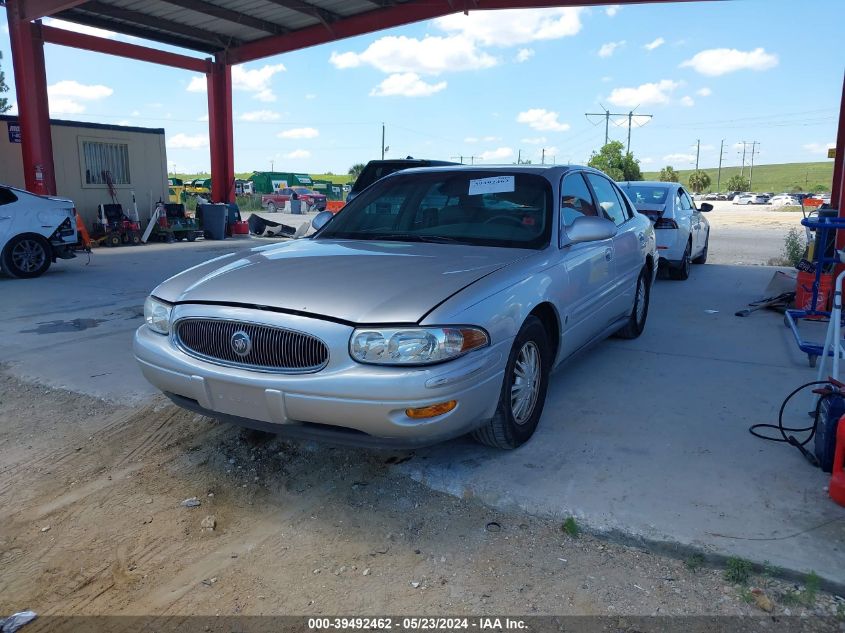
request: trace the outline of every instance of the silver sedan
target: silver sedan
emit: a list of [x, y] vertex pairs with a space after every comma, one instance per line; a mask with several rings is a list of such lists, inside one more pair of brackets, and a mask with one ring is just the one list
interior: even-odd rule
[[633, 339], [643, 331], [658, 260], [654, 232], [648, 217], [638, 214], [624, 193], [603, 173], [584, 167], [475, 167], [422, 168], [399, 172], [374, 183], [335, 217], [326, 212], [315, 217], [315, 236], [218, 258], [183, 272], [157, 286], [145, 303], [145, 324], [136, 331], [134, 351], [145, 377], [180, 406], [226, 421], [296, 437], [308, 437], [362, 445], [412, 446], [428, 444], [469, 433], [488, 445], [513, 449], [528, 440], [538, 426], [552, 369], [592, 343], [613, 334]]

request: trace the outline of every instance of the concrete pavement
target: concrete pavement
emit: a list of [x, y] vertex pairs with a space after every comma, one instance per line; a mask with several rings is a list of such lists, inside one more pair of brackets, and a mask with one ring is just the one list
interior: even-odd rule
[[[667, 548], [694, 548], [717, 555], [735, 555], [805, 574], [812, 570], [834, 585], [845, 586], [845, 510], [830, 501], [824, 489], [829, 477], [809, 466], [794, 448], [753, 438], [746, 429], [755, 422], [774, 422], [782, 398], [797, 385], [815, 378], [804, 356], [798, 352], [779, 314], [760, 312], [741, 320], [732, 313], [763, 293], [773, 268], [708, 265], [695, 267], [688, 282], [659, 281], [654, 290], [648, 326], [643, 336], [636, 341], [606, 340], [553, 375], [544, 414], [536, 438], [517, 451], [499, 452], [462, 440], [420, 451], [398, 469], [434, 488], [463, 496], [472, 495], [491, 505], [560, 518], [575, 516], [588, 529]], [[156, 393], [142, 378], [131, 355], [131, 334], [142, 321], [142, 300], [155, 285], [172, 274], [206, 259], [273, 240], [249, 239], [98, 249], [87, 266], [85, 257], [57, 264], [41, 279], [21, 281], [0, 277], [0, 361], [8, 372], [25, 379], [122, 403], [141, 403]], [[791, 410], [791, 421], [804, 426], [808, 399], [803, 398]]]

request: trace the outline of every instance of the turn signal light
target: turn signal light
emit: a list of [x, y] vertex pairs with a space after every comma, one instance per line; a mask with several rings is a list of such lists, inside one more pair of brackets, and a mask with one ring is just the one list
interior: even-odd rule
[[421, 419], [435, 417], [446, 413], [454, 409], [458, 401], [452, 400], [446, 402], [419, 408], [409, 408], [405, 410], [405, 414], [410, 418], [415, 419]]

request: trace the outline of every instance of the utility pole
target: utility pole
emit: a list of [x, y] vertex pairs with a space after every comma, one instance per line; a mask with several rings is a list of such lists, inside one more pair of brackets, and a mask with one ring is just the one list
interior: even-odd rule
[[[585, 113], [585, 117], [604, 117], [605, 121], [605, 146], [609, 141], [609, 122], [611, 116], [627, 116], [628, 122], [627, 147], [626, 152], [630, 152], [631, 130], [633, 126], [632, 121], [636, 108], [635, 108], [627, 113], [613, 113], [602, 106], [604, 111], [601, 113]], [[637, 116], [645, 117], [650, 119], [654, 116], [650, 114], [637, 114]]]
[[697, 139], [697, 146], [696, 159], [695, 170], [698, 171], [699, 169], [700, 146], [700, 139]]
[[542, 148], [541, 160], [541, 164], [545, 164], [545, 148]]
[[521, 164], [521, 149], [519, 149], [518, 152], [518, 159], [517, 163], [518, 165]]
[[[632, 121], [634, 112], [632, 109], [628, 114], [628, 127], [627, 144], [626, 153], [630, 152], [631, 137]], [[649, 118], [653, 118], [653, 115], [647, 114], [637, 115]]]
[[383, 160], [385, 156], [385, 125], [386, 124], [382, 123], [382, 127], [381, 148], [381, 159]]
[[724, 139], [722, 139], [720, 147], [720, 154], [718, 171], [717, 178], [717, 192], [721, 192], [720, 185], [721, 172], [723, 156], [724, 143]]
[[756, 152], [755, 147], [761, 143], [756, 141], [752, 142], [751, 160], [749, 180], [749, 190], [753, 182], [753, 176], [754, 156]]
[[472, 165], [474, 165], [474, 159], [478, 158], [480, 158], [472, 155], [469, 156], [459, 155], [457, 156], [452, 156], [449, 158], [453, 159], [458, 158], [461, 164], [464, 164], [464, 159], [466, 158], [470, 160]]
[[274, 161], [275, 160], [271, 159], [271, 172], [275, 171], [274, 170]]
[[746, 155], [746, 147], [747, 143], [746, 141], [742, 141], [743, 146], [742, 157], [741, 171], [740, 175], [741, 179], [744, 175], [744, 170]]
[[463, 164], [463, 155], [458, 155], [460, 156], [452, 156], [449, 158], [453, 160], [458, 157], [460, 164]]

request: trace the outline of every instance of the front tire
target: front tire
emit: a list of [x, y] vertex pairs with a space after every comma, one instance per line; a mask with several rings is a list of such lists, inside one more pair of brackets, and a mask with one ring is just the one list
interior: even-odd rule
[[47, 271], [51, 263], [51, 247], [45, 239], [37, 235], [20, 235], [11, 239], [4, 250], [2, 256], [3, 270], [12, 277], [21, 278], [35, 278]]
[[647, 319], [650, 300], [650, 285], [649, 280], [650, 274], [647, 266], [644, 266], [638, 277], [633, 308], [626, 325], [615, 334], [620, 338], [631, 339], [638, 338], [643, 332]]
[[529, 315], [515, 339], [507, 363], [498, 405], [494, 417], [473, 433], [474, 438], [485, 445], [501, 449], [514, 449], [525, 443], [535, 431], [544, 406], [552, 358], [548, 336], [542, 322], [536, 317]]

